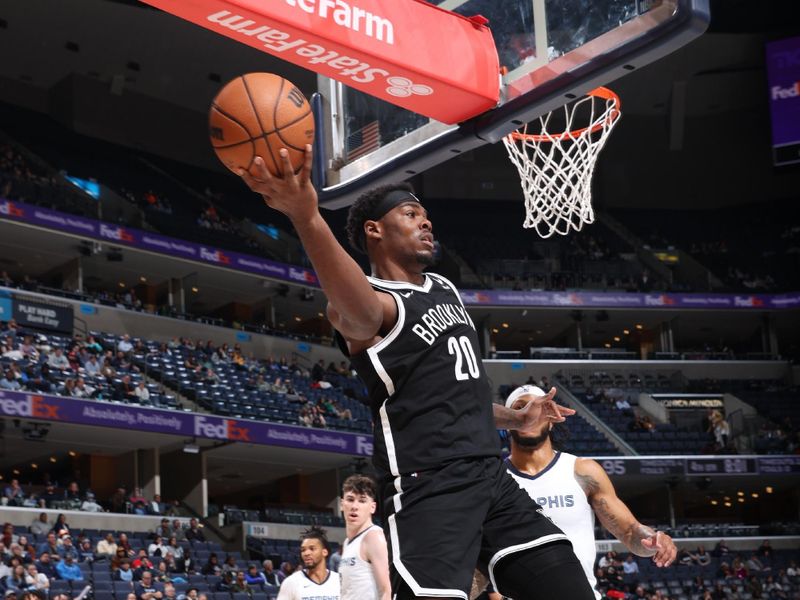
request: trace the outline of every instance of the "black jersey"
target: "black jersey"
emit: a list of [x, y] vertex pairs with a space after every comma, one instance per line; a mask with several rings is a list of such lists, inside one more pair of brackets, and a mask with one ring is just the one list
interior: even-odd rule
[[439, 467], [447, 461], [463, 458], [500, 456], [500, 446], [493, 419], [491, 392], [480, 357], [477, 333], [456, 288], [444, 277], [427, 272], [423, 285], [368, 278], [374, 289], [393, 295], [398, 311], [396, 326], [378, 344], [350, 358], [354, 367], [367, 386], [374, 422], [374, 464], [379, 471], [396, 476]]

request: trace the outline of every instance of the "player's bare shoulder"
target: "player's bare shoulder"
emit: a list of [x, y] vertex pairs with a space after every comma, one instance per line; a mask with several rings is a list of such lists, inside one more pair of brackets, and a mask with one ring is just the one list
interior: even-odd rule
[[575, 460], [574, 469], [574, 475], [576, 480], [588, 498], [599, 492], [605, 480], [607, 480], [607, 476], [601, 465], [596, 461], [592, 459], [579, 457]]

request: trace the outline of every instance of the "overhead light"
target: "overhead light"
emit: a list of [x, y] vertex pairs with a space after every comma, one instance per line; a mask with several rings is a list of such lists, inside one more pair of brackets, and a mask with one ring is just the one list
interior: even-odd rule
[[77, 455], [78, 454], [74, 451], [70, 450], [68, 453], [69, 456], [72, 457], [76, 457]]
[[324, 314], [321, 312], [316, 313], [318, 314], [318, 317], [324, 317]]
[[635, 327], [638, 330], [643, 330], [643, 325], [639, 324], [636, 324]]
[[302, 320], [301, 317], [297, 316], [295, 316], [294, 319], [296, 322], [300, 322]]
[[611, 348], [611, 344], [609, 343], [605, 343], [604, 346], [606, 348]]
[[35, 470], [36, 469], [38, 469], [38, 464], [36, 463], [31, 463], [31, 468]]
[[745, 502], [745, 498], [741, 497], [739, 497], [738, 500], [739, 503], [743, 503]]
[[772, 494], [773, 492], [773, 487], [771, 486], [766, 486], [765, 488], [765, 492], [768, 494]]
[[191, 454], [199, 454], [200, 448], [194, 440], [185, 442], [183, 448], [183, 452]]
[[125, 283], [123, 282], [119, 282], [118, 285], [119, 287], [124, 288], [126, 287]]
[[760, 495], [756, 492], [754, 492], [750, 495], [754, 498], [758, 498], [759, 496]]
[[497, 333], [499, 333], [499, 330], [497, 328], [493, 328], [492, 331], [492, 332], [496, 334]]
[[145, 276], [140, 276], [139, 280], [141, 281], [139, 282], [146, 283], [147, 281], [147, 280]]
[[727, 500], [724, 504], [725, 507], [731, 507], [732, 505], [732, 503], [728, 501]]
[[11, 472], [15, 475], [19, 475], [20, 473], [21, 472], [17, 469], [15, 469]]
[[630, 334], [630, 330], [628, 329], [624, 329], [623, 332], [624, 335], [628, 335]]
[[57, 462], [57, 458], [55, 456], [51, 456], [49, 460], [50, 460], [51, 463], [55, 463]]
[[718, 501], [716, 500], [711, 500], [711, 505], [716, 506], [718, 505]]
[[613, 340], [616, 342], [620, 342], [621, 340], [622, 339], [618, 336], [614, 336]]
[[504, 322], [503, 324], [502, 322], [502, 327], [507, 329], [508, 327], [509, 329], [509, 324]]
[[738, 491], [737, 494], [739, 496], [744, 496], [744, 492], [742, 491]]
[[191, 289], [191, 290], [193, 293], [197, 293], [199, 292], [199, 288], [198, 288], [195, 286], [194, 285]]

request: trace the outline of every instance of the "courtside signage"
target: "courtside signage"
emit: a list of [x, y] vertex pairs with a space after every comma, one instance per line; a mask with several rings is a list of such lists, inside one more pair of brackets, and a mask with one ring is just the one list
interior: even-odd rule
[[473, 20], [441, 9], [421, 0], [216, 0], [142, 0], [147, 3], [215, 32], [394, 104], [448, 124], [461, 122], [495, 107], [499, 99], [499, 60], [491, 33], [481, 19]]
[[323, 430], [264, 422], [147, 408], [124, 404], [92, 400], [88, 401], [56, 396], [7, 391], [0, 391], [0, 417], [24, 418], [123, 429], [130, 429], [148, 432], [226, 441], [295, 448], [362, 456], [370, 456], [372, 452], [372, 435]]

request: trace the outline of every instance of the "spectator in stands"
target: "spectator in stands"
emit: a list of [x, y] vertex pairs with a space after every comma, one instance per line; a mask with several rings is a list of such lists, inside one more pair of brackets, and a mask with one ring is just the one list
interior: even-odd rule
[[222, 567], [219, 563], [216, 553], [211, 553], [208, 558], [206, 564], [202, 567], [201, 572], [204, 576], [205, 575], [221, 576], [222, 572]]
[[47, 364], [50, 368], [62, 371], [70, 368], [69, 362], [61, 347], [57, 347], [52, 350], [48, 356]]
[[51, 559], [51, 553], [48, 551], [38, 553], [38, 559], [35, 564], [36, 564], [38, 572], [48, 577], [48, 579], [57, 579], [57, 573], [55, 565]]
[[117, 345], [117, 351], [127, 354], [133, 350], [133, 345], [128, 334], [124, 334], [120, 340]]
[[80, 510], [87, 512], [103, 512], [104, 510], [100, 504], [96, 502], [96, 496], [91, 490], [87, 490], [85, 497], [81, 505]]
[[[81, 495], [79, 485], [76, 481], [71, 481], [68, 485], [64, 492], [64, 500], [70, 502], [81, 502]], [[65, 515], [59, 515], [59, 518], [64, 517], [65, 521]], [[69, 529], [67, 526], [67, 530]]]
[[22, 565], [17, 563], [11, 570], [11, 574], [4, 578], [3, 583], [6, 589], [12, 589], [20, 592], [26, 589], [28, 585], [26, 581], [26, 574], [25, 567]]
[[736, 555], [731, 565], [731, 571], [734, 577], [740, 580], [744, 580], [748, 575], [747, 569], [744, 563], [739, 555]]
[[280, 571], [277, 574], [280, 584], [288, 577], [294, 572], [294, 565], [289, 561], [285, 561], [281, 563]]
[[84, 364], [83, 367], [87, 375], [93, 377], [100, 374], [102, 366], [98, 359], [96, 355], [93, 354], [92, 353]]
[[141, 488], [135, 487], [133, 492], [128, 499], [131, 506], [134, 514], [142, 515], [146, 515], [146, 509], [147, 501], [143, 494]]
[[28, 563], [32, 562], [35, 558], [36, 554], [36, 550], [26, 535], [21, 535], [18, 540], [18, 544], [25, 559], [23, 562]]
[[28, 564], [26, 571], [26, 581], [28, 589], [34, 590], [46, 596], [49, 589], [50, 583], [48, 578], [45, 574], [39, 573], [35, 564]]
[[710, 554], [706, 551], [703, 545], [699, 545], [695, 553], [690, 553], [690, 556], [693, 562], [699, 566], [708, 566], [711, 562], [711, 558]]
[[[172, 534], [178, 541], [186, 539], [185, 530], [181, 523], [180, 519], [174, 519], [172, 522]], [[180, 508], [178, 501], [179, 500], [175, 500], [171, 508], [167, 511], [168, 513], [171, 511], [175, 514], [179, 514]]]
[[78, 377], [75, 383], [72, 395], [79, 398], [90, 398], [94, 397], [96, 390], [93, 386], [87, 385], [82, 377]]
[[132, 582], [134, 579], [134, 574], [129, 559], [123, 558], [117, 567], [112, 569], [112, 580], [117, 581], [121, 581]]
[[183, 561], [178, 561], [173, 553], [167, 552], [165, 559], [162, 561], [164, 564], [171, 581], [177, 583], [184, 583], [185, 581], [182, 576], [187, 572], [183, 564]]
[[167, 582], [164, 586], [164, 596], [163, 596], [165, 600], [177, 600], [176, 589], [173, 582]]
[[57, 540], [56, 533], [51, 529], [48, 533], [45, 541], [40, 544], [37, 549], [37, 554], [40, 555], [45, 552], [49, 553], [53, 556], [60, 556], [59, 551], [59, 546]]
[[625, 561], [622, 566], [625, 575], [634, 575], [639, 573], [639, 567], [637, 562], [632, 554], [628, 554]]
[[752, 574], [747, 577], [744, 588], [747, 593], [751, 595], [752, 598], [758, 599], [762, 598], [763, 587], [759, 579], [756, 575]]
[[59, 513], [53, 526], [53, 531], [57, 536], [60, 539], [70, 534], [70, 528], [66, 520], [66, 515]]
[[156, 536], [153, 542], [149, 545], [147, 550], [147, 554], [152, 557], [157, 556], [161, 557], [166, 556], [167, 550], [163, 543], [163, 538], [160, 536]]
[[137, 600], [159, 600], [163, 597], [163, 593], [157, 588], [153, 580], [153, 574], [149, 571], [144, 571], [142, 574], [141, 581], [135, 585], [135, 592]]
[[231, 591], [235, 593], [245, 593], [249, 595], [252, 595], [252, 590], [246, 579], [244, 571], [236, 571], [235, 573], [234, 580], [231, 587]]
[[7, 500], [8, 505], [15, 506], [22, 506], [25, 498], [25, 494], [19, 483], [18, 479], [14, 478], [4, 490], [4, 496]]
[[95, 556], [91, 541], [89, 538], [84, 538], [80, 543], [78, 547], [79, 558], [80, 562], [92, 562], [95, 560]]
[[6, 370], [5, 376], [0, 382], [0, 389], [11, 391], [19, 391], [22, 386], [16, 379], [12, 370], [10, 368]]
[[200, 527], [196, 518], [191, 518], [189, 525], [185, 532], [185, 538], [190, 541], [206, 541], [203, 533]]
[[131, 565], [138, 577], [135, 578], [140, 579], [144, 572], [154, 569], [154, 565], [147, 554], [147, 550], [143, 548], [139, 549], [136, 557], [131, 563]]
[[762, 573], [771, 571], [771, 567], [764, 564], [758, 557], [756, 553], [753, 553], [750, 557], [745, 564], [748, 574]]
[[172, 532], [169, 522], [169, 519], [166, 518], [162, 518], [159, 525], [155, 528], [155, 536], [159, 536], [163, 538], [163, 539], [167, 539], [171, 536]]
[[84, 578], [80, 568], [74, 561], [73, 554], [69, 552], [56, 566], [56, 571], [60, 580], [83, 581]]
[[771, 544], [769, 540], [764, 540], [758, 549], [758, 555], [766, 559], [772, 559], [772, 549]]
[[222, 566], [223, 573], [231, 572], [235, 573], [239, 570], [233, 555], [227, 554], [224, 562]]
[[263, 569], [261, 573], [264, 579], [267, 584], [275, 586], [279, 586], [280, 583], [277, 572], [274, 570], [274, 566], [271, 560], [267, 559], [262, 562]]
[[[148, 514], [153, 515], [157, 515], [164, 514], [166, 508], [165, 504], [161, 500], [160, 494], [155, 494], [152, 500], [148, 502], [146, 508]], [[166, 540], [169, 536], [169, 534], [161, 536]], [[168, 522], [166, 519], [164, 521]]]
[[121, 401], [130, 402], [136, 399], [137, 397], [135, 393], [135, 387], [132, 382], [130, 375], [125, 374], [121, 377], [120, 381], [116, 384], [114, 394], [114, 399]]
[[103, 539], [98, 542], [96, 548], [96, 552], [99, 558], [111, 559], [117, 554], [117, 546], [112, 532], [108, 532]]
[[784, 589], [781, 583], [777, 582], [771, 574], [766, 579], [763, 586], [763, 592], [765, 592], [769, 598], [787, 599], [788, 595]]
[[139, 401], [140, 404], [149, 404], [150, 398], [150, 393], [148, 389], [144, 380], [140, 380], [138, 384], [134, 390], [134, 394]]
[[[128, 500], [127, 495], [127, 491], [124, 485], [119, 485], [117, 489], [110, 499], [111, 508], [112, 512], [116, 512], [121, 513], [126, 511]], [[120, 534], [120, 541], [121, 539], [122, 534]], [[126, 551], [130, 550], [126, 547]]]
[[176, 561], [181, 561], [183, 558], [184, 552], [182, 547], [178, 544], [177, 537], [172, 535], [168, 538], [168, 542], [166, 546], [166, 551], [172, 554]]
[[253, 563], [250, 563], [247, 568], [247, 570], [244, 574], [244, 578], [246, 583], [250, 586], [260, 586], [266, 583], [266, 581], [262, 573], [259, 572], [257, 564]]
[[719, 410], [715, 410], [712, 414], [711, 419], [711, 427], [715, 442], [714, 452], [722, 452], [727, 449], [730, 435], [730, 427], [727, 421]]
[[8, 559], [9, 564], [12, 560], [16, 559], [18, 563], [22, 565], [26, 565], [33, 562], [33, 558], [28, 554], [24, 552], [22, 547], [18, 542], [14, 542], [9, 546], [10, 556]]
[[61, 544], [59, 548], [59, 555], [62, 559], [62, 561], [70, 555], [75, 562], [79, 561], [80, 557], [78, 550], [73, 544], [71, 536], [67, 534], [61, 540]]

